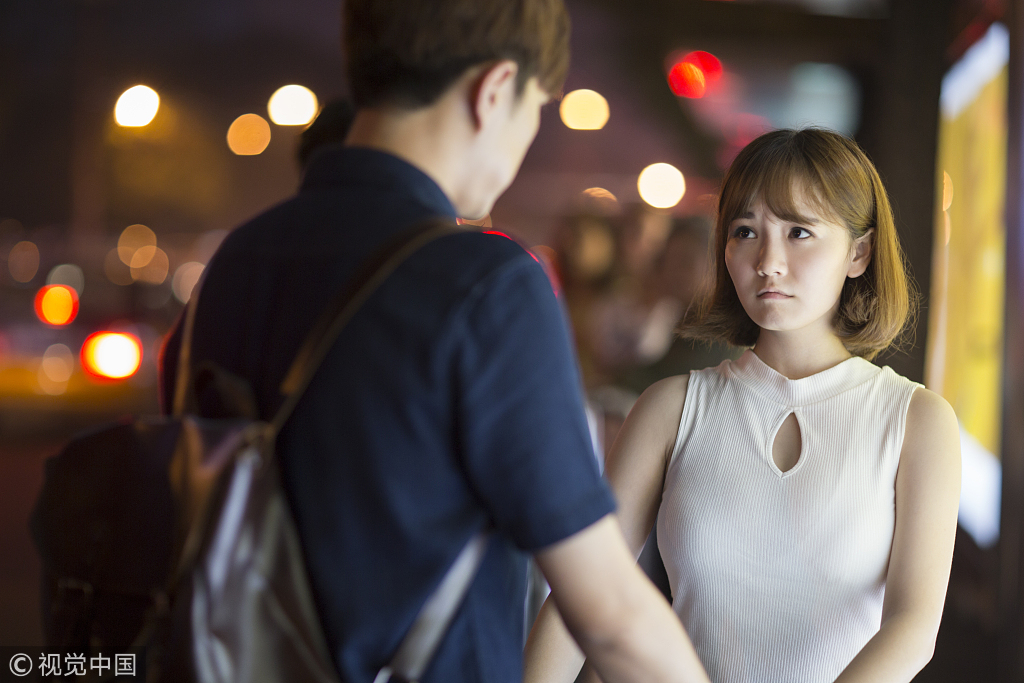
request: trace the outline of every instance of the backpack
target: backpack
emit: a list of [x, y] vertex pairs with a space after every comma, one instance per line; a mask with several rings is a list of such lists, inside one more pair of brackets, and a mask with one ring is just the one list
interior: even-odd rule
[[[407, 257], [435, 238], [461, 230], [448, 220], [434, 219], [412, 229], [377, 253], [325, 310], [303, 342], [281, 386], [284, 401], [270, 423], [253, 419], [255, 403], [246, 382], [208, 363], [189, 371], [189, 352], [198, 296], [194, 293], [186, 310], [172, 417], [146, 417], [106, 426], [75, 438], [46, 464], [44, 486], [32, 515], [31, 530], [44, 565], [44, 620], [47, 645], [62, 647], [145, 647], [148, 681], [196, 681], [204, 683], [293, 681], [338, 682], [338, 676], [325, 641], [309, 586], [300, 541], [281, 486], [274, 442], [336, 338], [360, 306]], [[378, 672], [376, 683], [396, 678], [416, 682], [425, 670], [479, 566], [487, 546], [488, 534], [482, 530], [469, 540], [423, 607], [392, 659]], [[237, 417], [203, 418], [186, 409], [199, 384], [212, 387]]]

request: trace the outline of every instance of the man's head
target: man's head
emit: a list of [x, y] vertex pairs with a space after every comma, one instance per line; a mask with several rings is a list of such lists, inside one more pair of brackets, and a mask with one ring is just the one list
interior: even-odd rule
[[396, 154], [421, 168], [435, 179], [463, 217], [476, 218], [489, 212], [495, 200], [512, 181], [539, 126], [539, 107], [560, 92], [568, 66], [569, 21], [562, 0], [346, 0], [343, 24], [348, 71], [353, 98], [360, 112], [348, 143], [377, 147]]
[[509, 60], [517, 63], [516, 92], [522, 94], [530, 78], [535, 76], [541, 88], [551, 97], [559, 94], [568, 70], [569, 52], [569, 19], [562, 0], [346, 0], [344, 5], [343, 36], [347, 68], [353, 100], [357, 108], [374, 107], [384, 105], [415, 108], [432, 104], [470, 68], [486, 63]]

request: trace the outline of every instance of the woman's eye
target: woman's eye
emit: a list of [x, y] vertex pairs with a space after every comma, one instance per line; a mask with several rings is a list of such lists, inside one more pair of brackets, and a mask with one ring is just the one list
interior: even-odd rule
[[791, 237], [799, 239], [803, 239], [811, 236], [811, 233], [807, 229], [799, 227], [794, 227], [791, 231]]
[[746, 239], [753, 236], [752, 230], [748, 227], [744, 226], [741, 226], [734, 229], [733, 233], [733, 237], [741, 238], [742, 239]]

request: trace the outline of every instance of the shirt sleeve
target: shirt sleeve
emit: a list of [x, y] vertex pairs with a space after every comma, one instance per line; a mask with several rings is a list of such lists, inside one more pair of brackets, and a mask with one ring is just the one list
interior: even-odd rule
[[614, 500], [598, 469], [584, 411], [580, 380], [563, 313], [543, 269], [524, 254], [479, 283], [469, 300], [458, 348], [458, 432], [462, 458], [472, 484], [499, 529], [508, 533], [520, 548], [530, 552], [571, 536], [614, 510]]

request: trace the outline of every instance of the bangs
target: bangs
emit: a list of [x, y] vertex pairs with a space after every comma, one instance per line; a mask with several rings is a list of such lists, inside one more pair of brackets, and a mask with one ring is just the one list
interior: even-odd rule
[[[795, 154], [767, 154], [759, 158], [750, 159], [733, 177], [733, 191], [722, 197], [724, 203], [720, 208], [723, 223], [727, 225], [752, 209], [758, 201], [762, 201], [769, 212], [779, 219], [794, 223], [813, 224], [822, 219], [834, 223], [843, 224], [841, 218], [824, 196], [826, 186], [810, 166]], [[808, 209], [814, 213], [805, 216]]]

